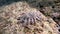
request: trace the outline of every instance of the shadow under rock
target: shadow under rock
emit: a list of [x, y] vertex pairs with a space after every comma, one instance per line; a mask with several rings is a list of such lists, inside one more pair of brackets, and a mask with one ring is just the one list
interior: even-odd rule
[[45, 0], [40, 0], [42, 1], [36, 0], [25, 0], [29, 5], [30, 7], [37, 8], [49, 7], [50, 6], [55, 6], [55, 1], [51, 0], [53, 1]]

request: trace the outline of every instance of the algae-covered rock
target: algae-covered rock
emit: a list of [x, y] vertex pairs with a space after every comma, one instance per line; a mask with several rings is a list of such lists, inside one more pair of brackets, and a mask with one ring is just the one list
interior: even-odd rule
[[[1, 7], [0, 10], [0, 34], [59, 34], [58, 27], [57, 28], [58, 24], [50, 17], [48, 17], [42, 13], [39, 9], [31, 7], [27, 1], [21, 1], [17, 2], [7, 5]], [[47, 8], [48, 10], [47, 6], [44, 10], [46, 9], [47, 12], [50, 11], [51, 11], [51, 9], [50, 7], [48, 11]], [[50, 13], [48, 13], [48, 14], [49, 14]]]

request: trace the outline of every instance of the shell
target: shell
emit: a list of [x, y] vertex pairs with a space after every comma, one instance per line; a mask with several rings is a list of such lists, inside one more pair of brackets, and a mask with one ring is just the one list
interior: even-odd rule
[[20, 24], [21, 22], [23, 26], [24, 25], [28, 25], [31, 24], [29, 25], [34, 24], [37, 22], [35, 21], [40, 21], [41, 17], [40, 16], [40, 12], [39, 11], [35, 12], [37, 11], [33, 12], [29, 12], [22, 14], [18, 19]]

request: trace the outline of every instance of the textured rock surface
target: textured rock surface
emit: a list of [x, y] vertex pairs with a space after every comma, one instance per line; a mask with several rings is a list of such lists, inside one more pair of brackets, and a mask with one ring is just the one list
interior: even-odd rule
[[[52, 9], [51, 7], [44, 7], [42, 10], [39, 10], [41, 7], [39, 8], [39, 5], [37, 5], [33, 3], [32, 4], [28, 1], [28, 2], [25, 1], [17, 2], [8, 5], [3, 6], [0, 8], [0, 34], [59, 34], [59, 31], [58, 30], [60, 27], [58, 27], [58, 24], [50, 17], [49, 16], [55, 17], [55, 13], [54, 13], [53, 12], [51, 13]], [[38, 6], [37, 8], [34, 8], [30, 6], [30, 4], [33, 6], [33, 5], [35, 5], [34, 7]], [[46, 16], [47, 13], [49, 15], [48, 17]], [[43, 15], [41, 11], [43, 11], [44, 13]], [[56, 15], [59, 16], [59, 14]], [[30, 18], [27, 20], [27, 18]], [[37, 9], [38, 7], [39, 9]], [[44, 11], [46, 11], [45, 13]], [[38, 1], [37, 2], [38, 3]], [[44, 5], [44, 6], [46, 6]], [[47, 9], [49, 9], [47, 10]], [[50, 11], [48, 12], [48, 11]], [[29, 3], [28, 2], [29, 2]], [[30, 3], [30, 4], [29, 3]], [[44, 3], [43, 3], [44, 4]], [[52, 15], [53, 15], [53, 16]]]

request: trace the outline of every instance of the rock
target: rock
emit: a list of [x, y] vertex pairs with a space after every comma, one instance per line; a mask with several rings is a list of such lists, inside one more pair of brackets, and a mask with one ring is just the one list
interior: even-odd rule
[[[0, 14], [1, 19], [0, 19], [0, 32], [1, 34], [58, 34], [58, 30], [56, 26], [58, 25], [55, 22], [53, 22], [53, 19], [51, 20], [47, 18], [46, 16], [43, 15], [38, 9], [30, 7], [29, 4], [25, 2], [18, 2], [8, 5], [2, 7], [3, 9], [1, 9], [1, 11], [0, 11], [1, 13]], [[21, 21], [22, 19], [24, 20], [23, 17], [26, 18], [28, 16], [29, 17], [29, 19], [33, 19], [34, 18], [36, 19], [36, 18], [40, 20], [37, 20], [35, 21], [35, 24], [33, 23], [34, 20], [32, 21], [33, 24], [32, 25], [31, 24], [29, 24], [29, 21], [27, 26], [23, 26], [24, 24], [23, 23], [19, 22], [20, 19], [17, 19], [22, 16]], [[30, 14], [33, 15], [33, 17], [30, 16]], [[39, 17], [39, 18], [36, 17]], [[2, 12], [2, 11], [4, 11]], [[24, 13], [26, 13], [24, 14]], [[35, 13], [33, 14], [33, 13]], [[25, 14], [27, 14], [25, 15]], [[26, 16], [26, 15], [28, 15]], [[3, 18], [5, 18], [3, 19]], [[5, 21], [7, 21], [5, 22]], [[31, 13], [32, 12], [32, 13]], [[30, 13], [30, 14], [29, 13]], [[24, 14], [24, 15], [23, 14]], [[22, 15], [23, 15], [23, 16]], [[26, 17], [25, 16], [26, 16]], [[40, 19], [39, 18], [40, 18]], [[49, 22], [50, 21], [50, 22]], [[24, 22], [25, 23], [25, 22]], [[51, 23], [50, 23], [51, 22]]]

